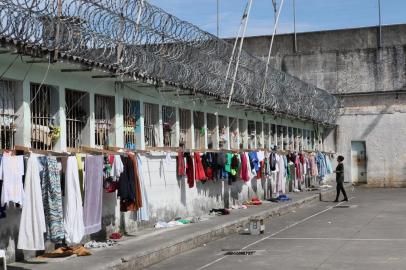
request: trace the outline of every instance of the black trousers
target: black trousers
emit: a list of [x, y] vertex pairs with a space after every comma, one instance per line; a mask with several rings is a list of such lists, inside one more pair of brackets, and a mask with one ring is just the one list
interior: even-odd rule
[[344, 188], [344, 183], [342, 182], [337, 182], [336, 191], [337, 191], [336, 200], [336, 201], [338, 200], [340, 195], [340, 190], [343, 193], [344, 197], [344, 199], [348, 199], [346, 192]]

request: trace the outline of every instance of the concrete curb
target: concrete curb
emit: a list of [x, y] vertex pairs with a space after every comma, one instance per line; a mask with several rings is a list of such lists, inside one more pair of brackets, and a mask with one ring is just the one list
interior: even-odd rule
[[[120, 263], [116, 260], [105, 266], [105, 269], [118, 269], [116, 270], [133, 269], [138, 270], [160, 262], [164, 260], [201, 246], [208, 243], [225, 237], [232, 234], [240, 232], [247, 227], [249, 220], [254, 216], [247, 216], [211, 228], [184, 236], [146, 251], [138, 252], [130, 256], [122, 257]], [[277, 207], [257, 213], [254, 217], [260, 217], [266, 220], [274, 216], [280, 216], [293, 211], [293, 210], [318, 201], [324, 198], [331, 196], [335, 194], [335, 190], [327, 190], [293, 202], [281, 205]]]

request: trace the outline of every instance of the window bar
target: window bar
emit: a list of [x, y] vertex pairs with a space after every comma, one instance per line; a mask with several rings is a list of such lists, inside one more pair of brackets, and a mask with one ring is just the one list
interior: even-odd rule
[[229, 120], [229, 124], [230, 126], [229, 131], [230, 137], [229, 135], [230, 145], [231, 149], [237, 149], [239, 148], [238, 141], [238, 135], [239, 137], [238, 130], [238, 120], [239, 119], [230, 117]]
[[0, 137], [0, 145], [1, 149], [13, 149], [14, 147], [15, 120], [16, 116], [15, 114], [14, 95], [14, 84], [12, 81], [0, 80], [1, 108], [1, 114]]
[[148, 147], [154, 147], [158, 146], [159, 138], [159, 128], [158, 130], [159, 122], [159, 105], [156, 104], [144, 103], [144, 126], [145, 146]]
[[95, 95], [95, 127], [96, 131], [95, 136], [95, 146], [99, 148], [106, 148], [109, 144], [109, 136], [112, 126], [111, 118], [114, 114], [113, 109], [112, 103], [113, 105], [112, 99], [114, 98], [107, 96]]
[[269, 149], [270, 147], [270, 127], [269, 123], [265, 123], [263, 124], [264, 134], [264, 147], [265, 149]]
[[176, 147], [175, 143], [176, 121], [176, 111], [175, 107], [166, 106], [162, 106], [162, 114], [163, 128], [163, 132], [164, 146], [167, 147]]
[[205, 147], [205, 137], [204, 132], [207, 132], [203, 130], [204, 126], [204, 114], [205, 113], [201, 112], [194, 111], [193, 115], [194, 119], [194, 127], [195, 131], [194, 133], [195, 139], [194, 137], [195, 143], [195, 148], [198, 149], [204, 149]]
[[87, 121], [87, 115], [86, 108], [85, 97], [88, 93], [72, 90], [67, 89], [65, 93], [66, 107], [66, 112], [67, 134], [67, 147], [72, 148], [80, 148], [83, 142], [82, 133]]
[[140, 116], [140, 105], [139, 101], [130, 100], [128, 99], [124, 99], [123, 105], [124, 125], [124, 142], [125, 148], [134, 150], [135, 148], [136, 150], [136, 132], [137, 124], [139, 120]]
[[208, 148], [210, 149], [215, 148], [217, 147], [216, 132], [216, 115], [207, 113], [207, 128]]
[[53, 145], [52, 138], [52, 131], [53, 119], [51, 116], [50, 105], [51, 107], [51, 100], [50, 95], [51, 87], [44, 85], [32, 84], [31, 87], [31, 102], [30, 102], [32, 121], [31, 143], [33, 148], [41, 150], [51, 150]]
[[253, 121], [248, 121], [248, 143], [249, 149], [254, 149], [255, 147], [255, 139], [256, 135], [255, 126], [255, 122]]
[[263, 148], [262, 131], [262, 122], [256, 122], [256, 140], [257, 144], [256, 145], [258, 149], [262, 149]]
[[225, 148], [227, 148], [227, 142], [228, 138], [227, 133], [227, 118], [224, 116], [218, 116], [219, 130], [219, 145], [220, 149]]

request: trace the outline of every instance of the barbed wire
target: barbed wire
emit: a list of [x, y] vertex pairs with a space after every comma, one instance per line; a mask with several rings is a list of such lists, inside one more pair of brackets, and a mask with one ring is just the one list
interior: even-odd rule
[[[132, 77], [144, 77], [168, 83], [200, 93], [215, 96], [222, 100], [227, 100], [232, 80], [224, 81], [232, 50], [232, 45], [189, 23], [181, 20], [159, 8], [141, 0], [0, 0], [0, 36], [45, 49], [58, 51], [58, 53], [114, 67], [117, 72]], [[265, 70], [265, 62], [243, 51], [241, 57], [234, 90], [233, 102], [257, 107], [269, 112], [284, 114], [327, 124], [335, 123], [338, 112], [337, 99], [330, 94], [283, 72], [270, 67], [264, 94], [262, 94]], [[236, 67], [236, 63], [232, 62], [231, 73]]]

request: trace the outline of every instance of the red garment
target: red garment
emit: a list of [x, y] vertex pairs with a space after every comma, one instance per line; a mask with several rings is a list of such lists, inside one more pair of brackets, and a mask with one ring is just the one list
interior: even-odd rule
[[261, 179], [262, 177], [264, 165], [264, 160], [263, 160], [259, 162], [260, 168], [257, 173], [256, 178], [257, 179]]
[[207, 167], [206, 172], [207, 180], [214, 180], [213, 169], [211, 167]]
[[207, 179], [203, 166], [200, 154], [199, 152], [195, 152], [194, 154], [195, 166], [195, 179], [198, 181], [203, 181], [207, 180]]
[[113, 155], [109, 155], [108, 158], [109, 164], [112, 166], [114, 162], [115, 156]]
[[194, 187], [194, 168], [193, 159], [190, 154], [187, 154], [186, 157], [186, 169], [187, 181], [190, 189]]
[[244, 182], [248, 182], [249, 181], [248, 164], [247, 158], [245, 154], [243, 152], [240, 156], [241, 160], [241, 164], [240, 177]]
[[180, 151], [178, 152], [177, 161], [177, 174], [180, 178], [181, 177], [185, 176], [185, 166], [184, 155], [182, 151]]
[[296, 156], [295, 163], [296, 173], [296, 177], [297, 179], [301, 179], [302, 175], [300, 163], [300, 159], [299, 156]]

